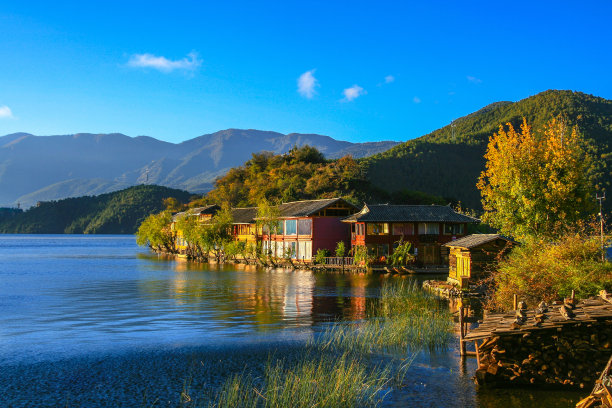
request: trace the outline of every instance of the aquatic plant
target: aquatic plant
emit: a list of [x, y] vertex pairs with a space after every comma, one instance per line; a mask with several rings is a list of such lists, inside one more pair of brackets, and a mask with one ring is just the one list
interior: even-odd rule
[[353, 407], [357, 406], [368, 407], [378, 406], [389, 391], [389, 385], [393, 380], [390, 367], [373, 367], [354, 355], [346, 352], [340, 355], [324, 354], [309, 354], [294, 364], [284, 359], [276, 360], [270, 359], [266, 366], [262, 377], [255, 377], [251, 374], [245, 373], [232, 376], [223, 385], [208, 407], [214, 408], [251, 407], [277, 408], [286, 407]]
[[370, 313], [373, 317], [367, 320], [351, 324], [337, 323], [330, 325], [316, 341], [325, 349], [338, 348], [367, 352], [389, 350], [403, 351], [408, 348], [413, 351], [423, 348], [434, 349], [445, 348], [452, 336], [453, 323], [450, 313], [441, 300], [422, 290], [415, 281], [401, 281], [397, 283], [385, 283], [382, 288], [380, 301], [371, 309]]

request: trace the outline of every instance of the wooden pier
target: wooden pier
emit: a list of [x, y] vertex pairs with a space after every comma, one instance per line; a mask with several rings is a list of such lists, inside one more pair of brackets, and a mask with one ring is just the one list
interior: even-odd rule
[[536, 385], [582, 387], [591, 386], [598, 374], [610, 357], [612, 350], [612, 299], [606, 294], [600, 297], [583, 300], [576, 305], [573, 318], [566, 318], [560, 312], [561, 305], [551, 305], [544, 319], [536, 319], [536, 310], [526, 310], [526, 321], [522, 324], [516, 324], [516, 313], [488, 315], [477, 328], [466, 333], [462, 332], [461, 341], [461, 350], [465, 351], [465, 343], [474, 342], [478, 366], [475, 379], [478, 384], [505, 385]]

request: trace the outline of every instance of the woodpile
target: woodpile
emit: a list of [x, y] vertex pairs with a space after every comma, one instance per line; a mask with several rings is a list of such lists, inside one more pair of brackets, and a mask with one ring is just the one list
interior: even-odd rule
[[478, 363], [475, 379], [478, 384], [499, 385], [529, 385], [563, 387], [591, 387], [612, 354], [612, 304], [602, 298], [586, 300], [575, 305], [569, 302], [559, 305], [550, 305], [546, 313], [540, 304], [537, 310], [527, 310], [524, 304], [513, 314], [488, 316], [480, 326], [466, 335], [465, 339], [476, 343]]

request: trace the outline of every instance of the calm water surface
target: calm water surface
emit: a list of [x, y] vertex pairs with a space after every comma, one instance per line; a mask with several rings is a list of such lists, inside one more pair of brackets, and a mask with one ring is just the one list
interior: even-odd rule
[[[58, 236], [0, 235], [0, 406], [178, 406], [180, 391], [187, 386], [194, 395], [223, 381], [229, 373], [241, 371], [247, 365], [264, 364], [272, 350], [281, 355], [299, 352], [299, 346], [332, 320], [358, 320], [366, 317], [367, 304], [377, 297], [383, 276], [315, 273], [307, 271], [263, 270], [248, 266], [211, 266], [164, 259], [136, 246], [133, 236]], [[420, 353], [406, 379], [406, 386], [389, 397], [388, 406], [459, 407], [570, 407], [581, 394], [525, 391], [476, 390], [471, 380], [475, 363], [472, 359], [461, 365], [454, 343], [450, 350], [437, 353]]]

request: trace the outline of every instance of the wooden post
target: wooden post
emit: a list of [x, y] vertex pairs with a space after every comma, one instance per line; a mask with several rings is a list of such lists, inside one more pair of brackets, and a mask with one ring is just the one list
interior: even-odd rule
[[513, 309], [516, 311], [518, 307], [518, 298], [516, 294], [514, 294], [513, 297]]
[[572, 303], [575, 299], [575, 290], [572, 290], [571, 293], [571, 297]]
[[460, 354], [463, 358], [466, 354], [466, 347], [464, 337], [464, 308], [463, 303], [464, 302], [460, 301], [459, 313], [460, 335]]

